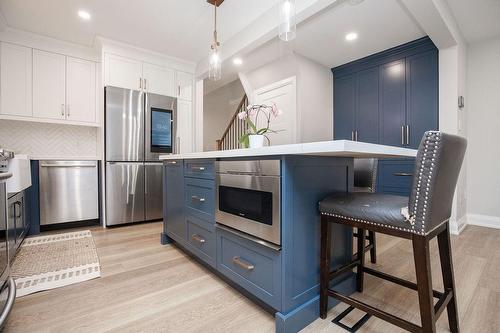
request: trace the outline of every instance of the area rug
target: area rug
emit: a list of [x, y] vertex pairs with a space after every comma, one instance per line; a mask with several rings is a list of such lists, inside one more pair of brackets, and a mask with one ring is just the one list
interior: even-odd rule
[[100, 277], [100, 263], [92, 235], [89, 229], [84, 231], [64, 233], [26, 238], [16, 256], [11, 269], [11, 274], [16, 283], [17, 297], [23, 296], [40, 291], [52, 289], [89, 280]]

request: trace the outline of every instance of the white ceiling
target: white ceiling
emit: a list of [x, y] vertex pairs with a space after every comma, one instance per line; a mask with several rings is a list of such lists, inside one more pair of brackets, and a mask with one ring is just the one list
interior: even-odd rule
[[500, 0], [448, 0], [448, 3], [462, 33], [467, 41], [471, 43], [485, 39], [491, 38], [496, 36], [500, 36]]
[[[291, 43], [281, 42], [276, 38], [247, 54], [239, 55], [245, 63], [241, 66], [235, 66], [230, 59], [224, 63], [222, 68], [223, 78], [219, 81], [213, 81], [205, 80], [206, 92], [212, 91], [237, 78], [238, 71], [245, 73], [272, 61], [278, 60], [293, 51], [309, 58], [323, 65], [328, 69], [387, 49], [426, 36], [414, 20], [401, 6], [398, 0], [366, 0], [358, 5], [351, 5], [348, 1], [335, 6], [297, 26], [297, 38]], [[345, 35], [350, 32], [358, 33], [358, 39], [353, 42], [346, 42]]]
[[[330, 68], [361, 58], [424, 36], [426, 35], [401, 6], [397, 0], [367, 0], [357, 5], [352, 5], [345, 3], [334, 8], [306, 22], [300, 26], [294, 48], [298, 52]], [[352, 42], [345, 41], [345, 34], [355, 31], [358, 35], [358, 39]]]
[[[196, 62], [207, 56], [213, 32], [213, 7], [204, 0], [142, 0], [138, 1], [110, 0], [0, 0], [0, 10], [5, 18], [8, 26], [79, 44], [92, 46], [96, 35], [119, 41], [191, 61]], [[229, 39], [274, 5], [275, 0], [225, 0], [218, 10], [219, 36], [221, 41]], [[79, 9], [87, 10], [93, 16], [89, 22], [82, 21], [77, 15]]]

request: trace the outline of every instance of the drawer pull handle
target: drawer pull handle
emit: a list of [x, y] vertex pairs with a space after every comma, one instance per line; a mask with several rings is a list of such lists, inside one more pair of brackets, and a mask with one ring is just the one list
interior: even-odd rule
[[407, 176], [412, 177], [413, 175], [413, 173], [412, 173], [397, 172], [392, 174], [395, 176]]
[[200, 172], [205, 171], [205, 167], [193, 167], [191, 168], [193, 172], [194, 171]]
[[191, 239], [201, 244], [205, 243], [206, 241], [205, 239], [200, 236], [196, 234], [193, 234], [191, 237]]
[[251, 264], [244, 261], [239, 257], [235, 256], [232, 261], [233, 261], [233, 263], [244, 269], [248, 270], [249, 271], [253, 270], [255, 268], [254, 265]]
[[169, 161], [165, 163], [168, 165], [176, 165], [177, 163], [177, 161]]
[[193, 196], [191, 197], [192, 201], [198, 201], [200, 203], [205, 202], [205, 198], [196, 196]]

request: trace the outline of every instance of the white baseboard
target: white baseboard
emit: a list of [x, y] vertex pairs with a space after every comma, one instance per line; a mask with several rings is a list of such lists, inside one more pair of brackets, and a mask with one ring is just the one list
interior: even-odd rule
[[456, 220], [450, 221], [450, 233], [454, 235], [458, 235], [464, 230], [467, 225], [468, 220], [466, 215], [464, 215], [458, 220]]
[[500, 229], [500, 217], [483, 215], [475, 214], [467, 214], [467, 224], [472, 225], [486, 227], [491, 228]]

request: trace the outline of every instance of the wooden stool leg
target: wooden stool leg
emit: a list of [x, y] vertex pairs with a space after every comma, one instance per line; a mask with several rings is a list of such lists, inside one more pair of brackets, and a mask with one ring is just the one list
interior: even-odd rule
[[357, 258], [360, 262], [357, 268], [357, 291], [359, 292], [363, 292], [364, 273], [363, 268], [364, 268], [365, 256], [365, 237], [366, 233], [365, 229], [362, 229], [358, 228], [357, 237], [357, 248], [358, 258]]
[[372, 246], [372, 248], [370, 250], [370, 256], [371, 262], [375, 264], [377, 259], [376, 258], [376, 239], [375, 232], [371, 231], [368, 232], [369, 238], [369, 244], [373, 245]]
[[330, 223], [327, 216], [321, 215], [321, 237], [320, 272], [320, 317], [325, 320], [327, 316], [328, 306], [328, 292], [329, 284], [330, 262], [331, 236], [330, 227]]
[[441, 266], [444, 287], [445, 291], [450, 288], [453, 292], [453, 296], [447, 306], [447, 310], [449, 326], [452, 333], [459, 333], [459, 328], [456, 293], [454, 278], [453, 265], [452, 258], [450, 237], [449, 230], [449, 225], [447, 222], [446, 229], [441, 232], [438, 236], [438, 242]]
[[417, 285], [420, 311], [421, 321], [423, 332], [428, 333], [436, 333], [435, 318], [432, 284], [431, 264], [430, 260], [429, 241], [425, 236], [414, 235], [412, 240], [416, 273]]

